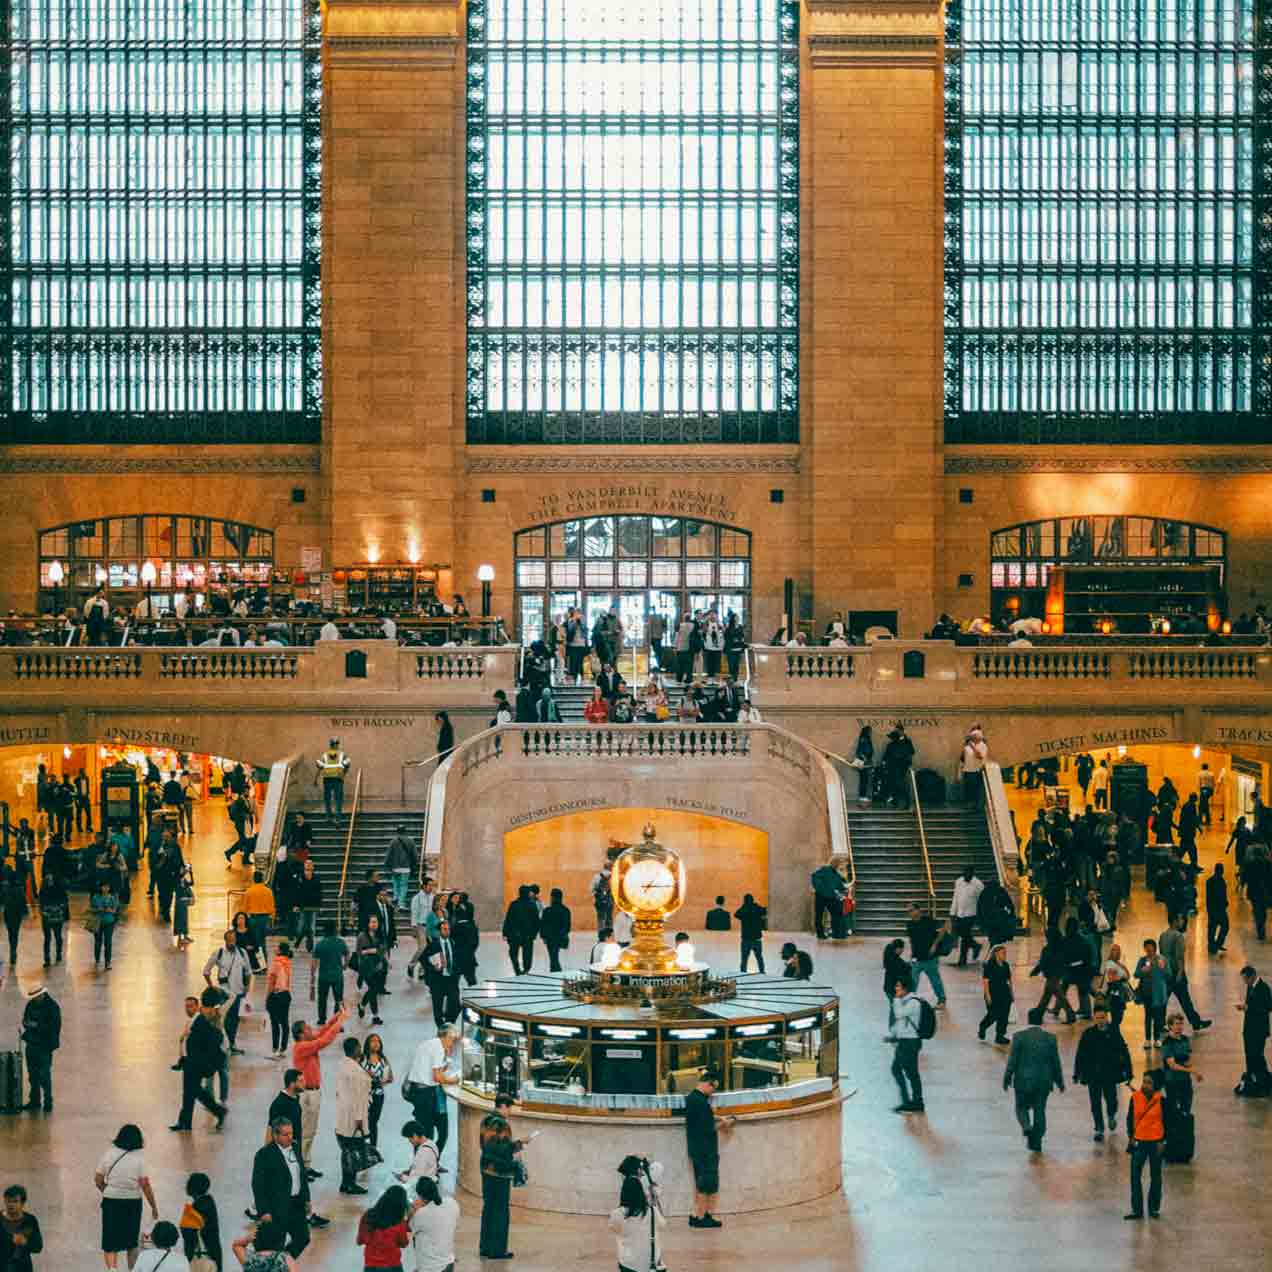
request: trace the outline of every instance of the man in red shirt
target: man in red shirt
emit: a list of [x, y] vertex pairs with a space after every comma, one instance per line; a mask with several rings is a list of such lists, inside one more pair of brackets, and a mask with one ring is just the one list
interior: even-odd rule
[[[319, 1031], [301, 1020], [292, 1024], [293, 1048], [291, 1066], [303, 1073], [304, 1087], [300, 1094], [302, 1121], [302, 1156], [306, 1164], [310, 1163], [313, 1142], [318, 1128], [321, 1104], [321, 1073], [320, 1054], [341, 1032], [348, 1011], [342, 1008]], [[307, 1178], [317, 1178], [322, 1174], [307, 1166]]]

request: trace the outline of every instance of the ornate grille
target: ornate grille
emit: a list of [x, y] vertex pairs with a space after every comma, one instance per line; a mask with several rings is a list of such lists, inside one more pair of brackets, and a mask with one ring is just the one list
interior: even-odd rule
[[0, 196], [0, 441], [47, 443], [315, 443], [321, 436], [320, 278], [321, 20], [316, 0], [12, 0], [0, 36], [0, 143], [4, 148]]
[[1076, 443], [1272, 442], [1272, 354], [1268, 235], [1254, 230], [1269, 214], [1272, 4], [1259, 0], [948, 0], [946, 35], [945, 431], [948, 442]]
[[469, 443], [760, 443], [798, 440], [798, 2], [792, 0], [468, 0], [467, 436]]

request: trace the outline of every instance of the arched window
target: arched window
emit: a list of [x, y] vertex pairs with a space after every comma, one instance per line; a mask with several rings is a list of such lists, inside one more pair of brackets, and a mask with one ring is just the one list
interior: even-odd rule
[[156, 568], [151, 594], [156, 611], [170, 612], [176, 594], [192, 594], [194, 610], [202, 607], [208, 588], [223, 584], [232, 594], [242, 588], [271, 585], [274, 559], [274, 531], [225, 519], [176, 514], [148, 514], [77, 521], [39, 531], [39, 610], [47, 609], [53, 602], [55, 584], [50, 570], [56, 560], [64, 573], [58, 588], [62, 604], [82, 603], [99, 585], [105, 584], [114, 603], [130, 604], [144, 594], [143, 568], [148, 561]]
[[682, 615], [697, 610], [716, 610], [723, 621], [731, 610], [749, 627], [751, 578], [750, 533], [718, 523], [675, 517], [619, 515], [583, 518], [537, 526], [517, 533], [516, 542], [517, 621], [523, 645], [541, 637], [546, 620], [581, 607], [590, 631], [599, 614], [615, 608], [624, 627], [624, 643], [630, 647], [648, 644], [646, 627], [650, 614], [661, 613], [672, 634]]

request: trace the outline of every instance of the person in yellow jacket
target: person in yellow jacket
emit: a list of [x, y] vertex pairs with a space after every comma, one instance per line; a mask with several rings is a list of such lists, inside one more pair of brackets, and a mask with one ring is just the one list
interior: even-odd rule
[[317, 771], [315, 780], [322, 779], [325, 812], [328, 817], [341, 816], [343, 811], [344, 778], [350, 766], [350, 760], [340, 747], [338, 739], [332, 738], [322, 756], [316, 761]]
[[275, 898], [271, 889], [264, 881], [264, 877], [262, 871], [254, 871], [252, 884], [245, 890], [242, 905], [257, 948], [261, 950], [263, 957], [267, 957], [266, 941], [269, 927], [276, 914]]

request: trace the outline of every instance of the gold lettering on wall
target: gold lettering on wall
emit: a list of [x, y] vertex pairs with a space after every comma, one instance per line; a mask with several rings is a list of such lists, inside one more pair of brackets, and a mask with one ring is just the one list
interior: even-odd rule
[[531, 506], [529, 515], [532, 522], [551, 522], [579, 516], [593, 516], [625, 512], [688, 517], [733, 524], [737, 524], [737, 510], [724, 493], [700, 487], [665, 483], [637, 483], [632, 484], [569, 488], [563, 491], [543, 493]]

